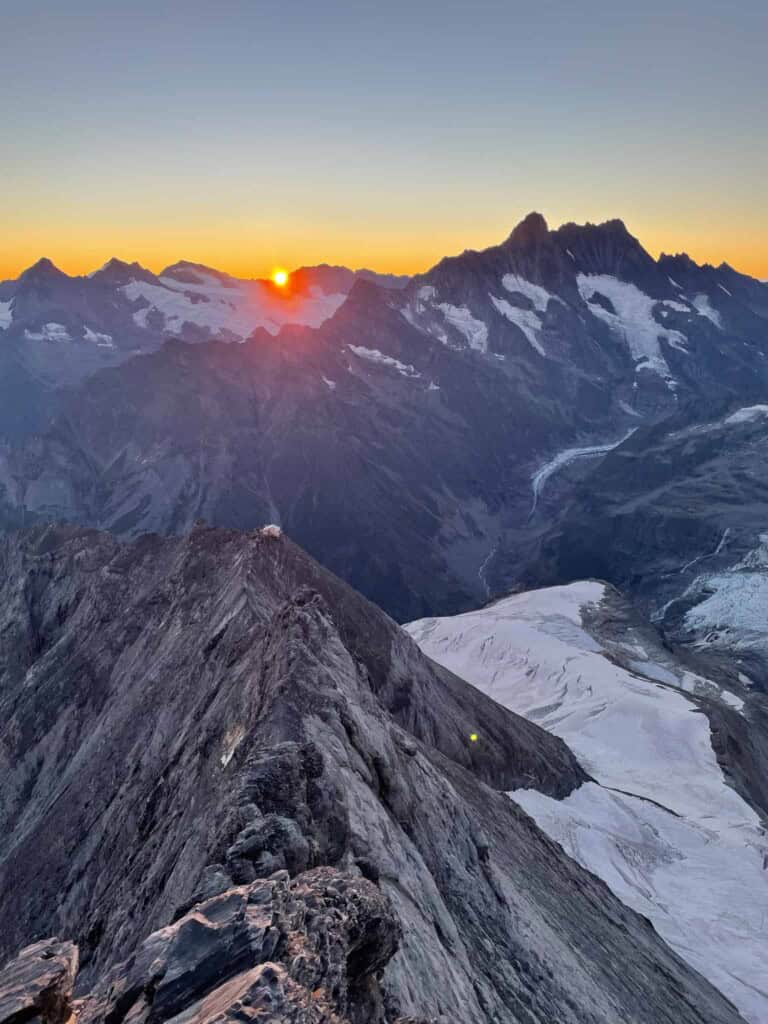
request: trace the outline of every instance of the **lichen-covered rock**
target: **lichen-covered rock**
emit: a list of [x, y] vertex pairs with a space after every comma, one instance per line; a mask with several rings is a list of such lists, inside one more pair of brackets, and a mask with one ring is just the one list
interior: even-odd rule
[[72, 991], [78, 966], [78, 949], [72, 942], [62, 942], [55, 938], [38, 942], [21, 950], [17, 956], [0, 970], [0, 1024], [20, 1024], [24, 1022], [44, 1024], [66, 1024], [72, 1018]]

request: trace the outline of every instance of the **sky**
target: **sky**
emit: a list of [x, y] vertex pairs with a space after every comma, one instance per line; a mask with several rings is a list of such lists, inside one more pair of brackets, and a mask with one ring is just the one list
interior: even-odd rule
[[70, 274], [91, 271], [113, 255], [158, 269], [183, 257], [242, 276], [265, 276], [275, 267], [329, 262], [406, 273], [425, 269], [447, 254], [500, 242], [527, 212], [539, 209], [552, 225], [620, 218], [652, 253], [686, 251], [697, 260], [729, 264], [768, 279], [768, 60], [768, 5], [762, 0], [571, 1], [431, 0], [216, 1], [0, 0], [0, 279], [13, 276], [45, 254]]

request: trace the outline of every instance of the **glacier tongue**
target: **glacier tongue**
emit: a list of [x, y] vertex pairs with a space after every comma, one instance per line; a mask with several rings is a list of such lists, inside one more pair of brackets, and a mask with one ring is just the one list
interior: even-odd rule
[[518, 790], [511, 796], [576, 860], [603, 879], [626, 904], [646, 915], [669, 944], [734, 1002], [746, 1020], [756, 1023], [768, 1021], [768, 969], [764, 954], [768, 922], [768, 872], [763, 869], [768, 848], [758, 815], [726, 782], [711, 745], [708, 719], [681, 690], [686, 678], [648, 660], [645, 650], [629, 647], [637, 673], [609, 661], [604, 645], [584, 627], [582, 609], [598, 604], [606, 594], [602, 583], [585, 582], [512, 596], [482, 610], [449, 618], [420, 620], [405, 627], [427, 654], [502, 703], [564, 738], [594, 779], [560, 802], [532, 790]]

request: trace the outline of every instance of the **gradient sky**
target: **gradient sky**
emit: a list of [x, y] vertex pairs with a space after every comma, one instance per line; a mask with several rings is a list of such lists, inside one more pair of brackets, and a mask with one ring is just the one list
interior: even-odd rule
[[258, 0], [129, 0], [1, 0], [0, 5], [0, 278], [11, 277], [44, 254], [70, 273], [89, 271], [113, 254], [157, 269], [180, 258], [204, 262], [243, 276], [262, 276], [275, 267], [327, 261], [405, 273], [426, 268], [443, 255], [498, 242], [532, 208], [543, 212], [551, 224], [621, 217], [651, 252], [686, 250], [699, 261], [728, 262], [759, 277], [768, 277], [768, 5], [765, 0], [640, 2], [475, 0], [262, 2]]

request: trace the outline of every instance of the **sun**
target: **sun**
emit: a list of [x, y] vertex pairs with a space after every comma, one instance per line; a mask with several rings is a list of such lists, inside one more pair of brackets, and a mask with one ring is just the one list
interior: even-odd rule
[[280, 287], [284, 287], [288, 280], [288, 272], [282, 269], [277, 269], [272, 274], [271, 278], [274, 284]]

